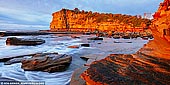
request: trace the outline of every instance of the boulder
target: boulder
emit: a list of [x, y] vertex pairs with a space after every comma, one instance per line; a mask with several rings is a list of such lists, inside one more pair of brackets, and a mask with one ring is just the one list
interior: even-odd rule
[[116, 39], [120, 39], [120, 35], [113, 35], [113, 38]]
[[131, 38], [130, 34], [126, 33], [121, 37], [124, 39], [130, 39]]
[[64, 54], [52, 53], [47, 53], [43, 54], [39, 54], [35, 55], [31, 58], [22, 60], [22, 65], [21, 67], [26, 71], [38, 71], [51, 72], [49, 73], [53, 72], [56, 72], [65, 71], [69, 66], [72, 60], [72, 57], [68, 55]]
[[99, 37], [95, 37], [91, 38], [88, 38], [88, 40], [103, 40], [103, 38]]
[[81, 38], [79, 36], [71, 35], [71, 38]]
[[81, 44], [81, 47], [90, 47], [90, 44]]
[[39, 39], [26, 39], [13, 37], [9, 37], [8, 39], [7, 37], [6, 44], [7, 45], [32, 45], [30, 46], [35, 45], [39, 45], [45, 43], [45, 40]]

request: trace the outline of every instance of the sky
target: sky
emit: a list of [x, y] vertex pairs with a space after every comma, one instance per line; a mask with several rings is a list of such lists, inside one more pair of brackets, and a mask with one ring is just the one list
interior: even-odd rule
[[163, 2], [163, 0], [0, 0], [0, 30], [3, 29], [19, 29], [23, 30], [36, 29], [49, 29], [50, 21], [51, 23], [52, 16], [51, 14], [62, 9], [63, 8], [71, 9], [78, 8], [81, 10], [97, 12], [104, 13], [111, 13], [116, 14], [118, 13], [132, 15], [142, 15], [146, 12], [147, 13], [154, 13], [158, 8], [160, 2]]

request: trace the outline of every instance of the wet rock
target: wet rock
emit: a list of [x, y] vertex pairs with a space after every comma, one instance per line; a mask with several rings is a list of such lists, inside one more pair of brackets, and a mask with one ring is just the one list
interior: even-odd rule
[[104, 59], [101, 59], [103, 60], [93, 62], [86, 71], [81, 74], [81, 78], [83, 78], [86, 82], [87, 85], [121, 85], [128, 84], [126, 85], [137, 84], [154, 84], [165, 85], [169, 85], [170, 83], [170, 73], [169, 69], [170, 65], [170, 60], [163, 59], [157, 58], [150, 56], [141, 54], [139, 55], [132, 55], [116, 54], [112, 54], [110, 55]]
[[114, 41], [114, 43], [133, 43], [130, 41], [121, 41], [123, 42], [119, 41]]
[[80, 75], [88, 68], [84, 66], [82, 67], [77, 69], [73, 72], [71, 80], [70, 85], [86, 85], [85, 81], [81, 78], [80, 79]]
[[141, 33], [135, 32], [131, 34], [131, 38], [133, 38], [131, 39], [141, 37], [140, 34]]
[[130, 39], [131, 38], [130, 34], [126, 33], [121, 37], [125, 39]]
[[5, 62], [4, 61], [4, 65], [10, 65], [15, 63], [19, 63], [25, 58], [14, 58], [9, 60]]
[[38, 71], [51, 72], [49, 73], [53, 72], [56, 72], [65, 71], [69, 66], [72, 60], [72, 57], [68, 55], [64, 54], [52, 53], [47, 53], [43, 54], [38, 54], [29, 59], [22, 60], [22, 66], [21, 66], [24, 70], [29, 71]]
[[90, 44], [81, 44], [81, 47], [90, 47]]
[[72, 46], [68, 46], [68, 48], [79, 48], [79, 46], [78, 45], [74, 45]]
[[13, 37], [9, 37], [8, 39], [7, 37], [6, 44], [7, 45], [39, 45], [45, 43], [45, 40], [39, 39], [26, 39]]
[[103, 44], [99, 42], [99, 43], [96, 44]]
[[80, 58], [86, 61], [88, 61], [83, 65], [88, 66], [93, 62], [104, 58], [107, 56], [104, 54], [92, 54], [88, 55], [82, 56]]
[[81, 38], [78, 36], [72, 35], [71, 38]]
[[118, 35], [113, 35], [113, 38], [116, 39], [120, 39], [120, 36]]
[[[24, 56], [33, 56], [40, 53], [34, 53], [34, 54], [18, 55], [18, 56], [3, 56], [3, 57], [0, 57], [0, 62], [9, 62], [10, 61], [11, 62], [11, 61], [15, 61], [16, 58], [16, 61], [18, 61], [18, 59], [22, 58], [21, 59], [24, 58]], [[13, 58], [14, 60], [12, 60]], [[10, 61], [11, 60], [11, 61]]]
[[144, 40], [148, 40], [148, 37], [140, 37]]
[[99, 37], [95, 37], [91, 38], [88, 38], [88, 40], [103, 40], [103, 38]]

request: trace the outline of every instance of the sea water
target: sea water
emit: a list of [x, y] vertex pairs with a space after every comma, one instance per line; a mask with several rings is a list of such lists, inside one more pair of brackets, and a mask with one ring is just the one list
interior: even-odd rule
[[[35, 38], [44, 39], [45, 43], [41, 45], [33, 46], [9, 46], [5, 44], [6, 38], [12, 36], [0, 37], [0, 57], [3, 58], [11, 56], [16, 56], [29, 54], [40, 53], [57, 52], [60, 54], [67, 54], [72, 56], [72, 62], [68, 69], [69, 70], [67, 70], [63, 72], [56, 72], [52, 73], [37, 71], [24, 71], [21, 67], [21, 63], [18, 63], [10, 65], [4, 65], [2, 61], [0, 64], [0, 76], [4, 78], [15, 79], [13, 80], [20, 81], [44, 81], [46, 85], [68, 85], [70, 81], [71, 77], [72, 74], [75, 69], [80, 67], [87, 62], [83, 60], [79, 57], [86, 55], [93, 54], [103, 54], [107, 55], [112, 54], [130, 54], [134, 53], [138, 50], [145, 44], [149, 41], [145, 40], [140, 39], [142, 38], [130, 39], [118, 39], [108, 38], [104, 38], [104, 40], [95, 41], [91, 40], [87, 40], [87, 38], [91, 37], [95, 37], [95, 35], [75, 35], [81, 37], [79, 38], [71, 38], [69, 34], [61, 35], [63, 34], [57, 34], [53, 35], [49, 35], [29, 36], [13, 36], [11, 37], [25, 38]], [[82, 46], [79, 45], [83, 43], [89, 43], [91, 47], [81, 47]], [[71, 45], [76, 45], [80, 46], [79, 48], [68, 48], [68, 46], [73, 46]], [[115, 42], [122, 42], [120, 43], [113, 43]]]

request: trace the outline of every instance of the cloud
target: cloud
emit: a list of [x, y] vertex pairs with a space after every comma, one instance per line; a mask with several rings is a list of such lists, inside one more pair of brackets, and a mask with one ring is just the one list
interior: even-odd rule
[[162, 0], [23, 0], [0, 0], [0, 17], [1, 21], [0, 23], [5, 22], [9, 24], [7, 25], [18, 24], [16, 25], [22, 24], [20, 25], [22, 28], [22, 25], [44, 25], [49, 26], [50, 23], [52, 18], [51, 14], [54, 12], [58, 11], [63, 8], [73, 9], [75, 8], [79, 8], [80, 10], [100, 12], [118, 13], [136, 15], [141, 14], [141, 15], [145, 12], [147, 12], [154, 13], [157, 9], [160, 2], [162, 2]]
[[45, 21], [43, 22], [48, 22], [51, 20], [48, 18], [51, 18], [51, 16], [46, 14], [39, 13], [33, 12], [29, 12], [21, 10], [19, 10], [4, 8], [0, 7], [0, 14], [5, 16], [11, 18], [18, 20], [24, 21], [27, 22], [38, 22]]

